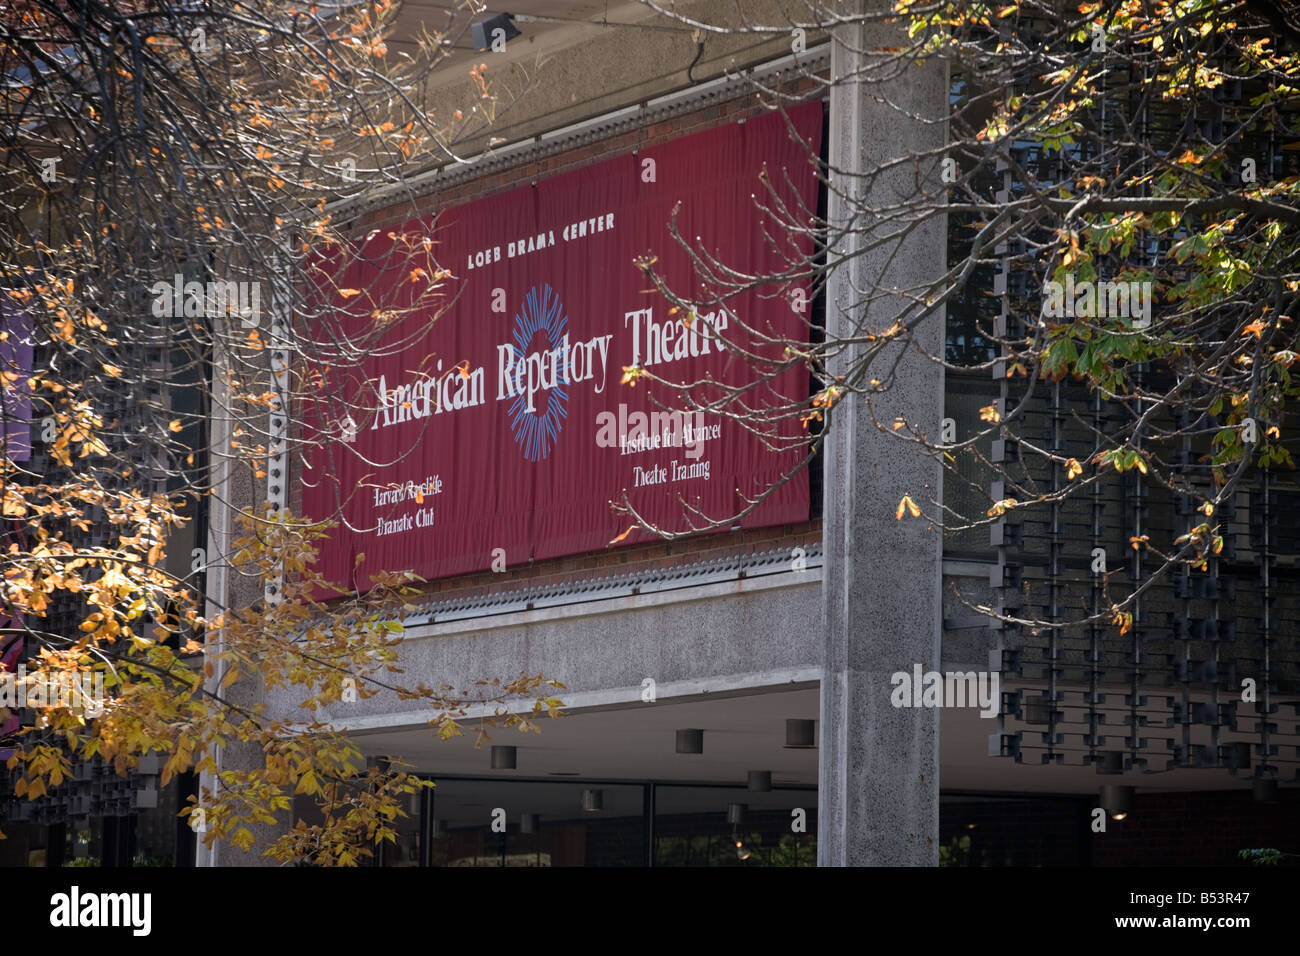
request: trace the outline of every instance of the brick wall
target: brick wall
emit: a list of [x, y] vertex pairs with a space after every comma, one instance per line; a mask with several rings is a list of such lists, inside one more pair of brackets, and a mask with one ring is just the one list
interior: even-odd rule
[[[822, 531], [819, 516], [810, 522], [760, 529], [703, 535], [691, 539], [607, 549], [515, 567], [501, 573], [483, 572], [431, 582], [425, 590], [432, 597], [465, 596], [511, 588], [558, 584], [569, 581], [751, 553], [820, 544]], [[649, 147], [763, 113], [767, 109], [753, 94], [741, 97], [574, 148], [446, 189], [419, 200], [419, 216], [431, 216], [441, 209], [476, 200], [513, 187], [590, 165], [642, 148]], [[351, 224], [354, 231], [363, 234], [371, 229], [399, 225], [412, 219], [410, 203], [404, 203], [366, 214]], [[301, 511], [301, 489], [296, 472], [299, 462], [292, 462], [291, 507], [296, 513]], [[805, 78], [789, 88], [791, 92], [811, 92], [815, 84]], [[821, 498], [814, 488], [813, 503]]]

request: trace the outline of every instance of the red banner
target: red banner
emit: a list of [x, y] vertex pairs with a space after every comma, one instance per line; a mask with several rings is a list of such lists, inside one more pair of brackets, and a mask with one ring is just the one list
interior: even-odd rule
[[[761, 171], [787, 210], [816, 210], [817, 182], [811, 158], [821, 150], [822, 105], [812, 103], [787, 114], [799, 143], [779, 113], [701, 133], [441, 212], [435, 222], [412, 222], [397, 231], [431, 236], [452, 305], [440, 315], [405, 315], [352, 373], [317, 369], [318, 407], [305, 413], [310, 431], [335, 437], [309, 453], [303, 473], [303, 511], [315, 520], [340, 516], [344, 523], [324, 547], [321, 570], [339, 584], [366, 587], [365, 570], [412, 570], [429, 579], [595, 550], [653, 539], [640, 529], [619, 539], [634, 521], [610, 507], [625, 500], [656, 527], [676, 532], [700, 528], [702, 516], [725, 519], [784, 478], [803, 457], [799, 449], [774, 450], [736, 421], [708, 412], [685, 412], [681, 397], [651, 383], [621, 384], [630, 366], [674, 382], [754, 383], [758, 376], [750, 360], [719, 344], [725, 338], [761, 355], [780, 350], [769, 339], [807, 340], [808, 290], [794, 282], [749, 289], [698, 315], [674, 311], [635, 264], [638, 257], [657, 256], [654, 268], [685, 299], [702, 286], [695, 264], [668, 232], [675, 206], [679, 233], [741, 274], [779, 274], [810, 247], [772, 225]], [[751, 527], [807, 520], [809, 513], [808, 477], [801, 470], [740, 522]], [[788, 368], [740, 397], [750, 407], [768, 408], [807, 398], [807, 372]], [[338, 284], [348, 293], [408, 277], [357, 263]], [[705, 383], [693, 394], [705, 401], [722, 393]], [[778, 426], [785, 436], [800, 431], [796, 420]], [[376, 260], [391, 238], [375, 238]], [[352, 572], [360, 554], [365, 556], [359, 579]]]

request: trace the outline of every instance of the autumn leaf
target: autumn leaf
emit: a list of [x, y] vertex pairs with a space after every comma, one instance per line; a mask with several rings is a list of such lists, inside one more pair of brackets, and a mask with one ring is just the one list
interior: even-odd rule
[[627, 538], [638, 526], [636, 525], [631, 525], [622, 533], [609, 542], [610, 545], [616, 544]]
[[897, 506], [896, 513], [896, 520], [901, 520], [905, 511], [910, 513], [912, 517], [920, 517], [921, 511], [919, 507], [909, 495], [904, 495]]
[[[811, 404], [814, 409], [829, 409], [841, 399], [844, 393], [843, 387], [836, 385], [831, 385], [824, 389], [812, 398]], [[821, 416], [817, 415], [819, 421]]]

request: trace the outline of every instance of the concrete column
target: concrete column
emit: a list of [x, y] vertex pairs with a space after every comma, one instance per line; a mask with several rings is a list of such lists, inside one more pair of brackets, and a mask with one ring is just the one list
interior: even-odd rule
[[[942, 536], [922, 519], [895, 520], [895, 508], [905, 493], [917, 499], [941, 495], [941, 468], [876, 428], [872, 418], [888, 427], [899, 414], [937, 438], [943, 411], [943, 369], [901, 345], [880, 355], [866, 378], [893, 379], [887, 394], [872, 397], [870, 409], [860, 396], [835, 408], [825, 449], [824, 546], [825, 668], [821, 692], [818, 865], [938, 865], [939, 710], [893, 707], [891, 675], [920, 663], [926, 671], [940, 668]], [[937, 158], [876, 174], [882, 163], [942, 146], [946, 137], [947, 68], [932, 60], [885, 82], [844, 80], [833, 87], [830, 104], [830, 156], [839, 190], [864, 197], [873, 209], [917, 199], [918, 170], [928, 195], [941, 195]], [[858, 254], [834, 272], [827, 301], [828, 338], [883, 331], [897, 320], [909, 297], [889, 291], [914, 292], [942, 273], [946, 259], [946, 219], [940, 215], [915, 225], [900, 241], [871, 246], [902, 226], [898, 218], [855, 222], [855, 232], [837, 244], [831, 258]], [[906, 36], [874, 24], [842, 27], [833, 34], [832, 76], [849, 78], [869, 63], [875, 50], [906, 45]], [[943, 321], [934, 317], [918, 328], [917, 338], [931, 354], [942, 355]], [[831, 195], [831, 222], [846, 223], [851, 211]], [[883, 9], [881, 0], [854, 0], [844, 5], [859, 11]], [[831, 370], [841, 376], [861, 347], [854, 346]]]

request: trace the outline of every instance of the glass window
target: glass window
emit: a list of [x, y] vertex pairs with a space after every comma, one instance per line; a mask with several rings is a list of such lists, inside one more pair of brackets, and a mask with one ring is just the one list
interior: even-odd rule
[[433, 792], [430, 831], [430, 863], [435, 866], [640, 866], [645, 864], [644, 787], [640, 785], [507, 780], [439, 779]]
[[655, 788], [655, 864], [665, 866], [814, 866], [816, 862], [816, 791], [812, 789], [774, 789], [765, 793], [739, 788], [661, 785]]

